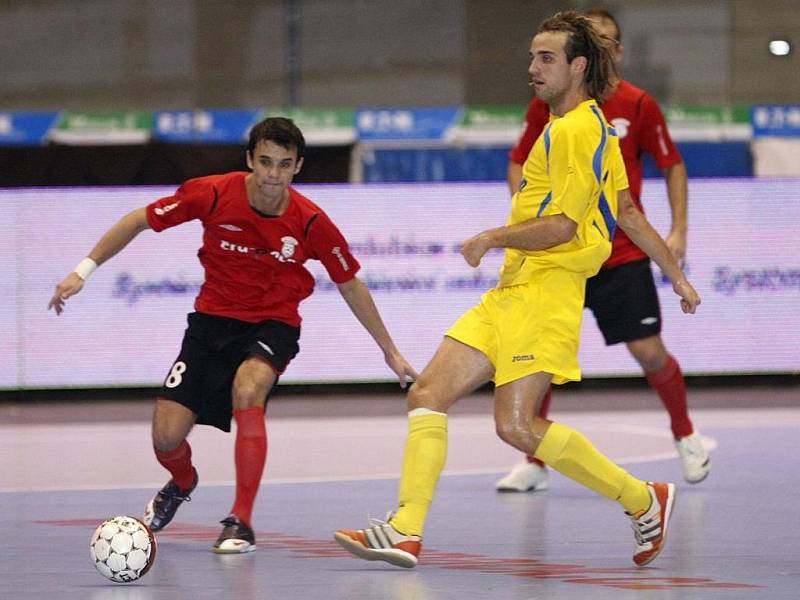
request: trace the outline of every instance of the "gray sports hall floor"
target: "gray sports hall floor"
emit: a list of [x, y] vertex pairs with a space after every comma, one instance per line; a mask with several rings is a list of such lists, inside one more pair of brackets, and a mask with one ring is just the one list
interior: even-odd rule
[[334, 528], [364, 526], [368, 516], [381, 517], [394, 505], [406, 421], [403, 396], [280, 396], [271, 401], [268, 419], [270, 454], [254, 517], [259, 550], [247, 556], [220, 557], [209, 551], [233, 500], [232, 436], [201, 427], [190, 435], [201, 484], [170, 526], [158, 535], [158, 559], [148, 575], [133, 584], [114, 584], [103, 579], [88, 561], [88, 542], [95, 525], [110, 515], [138, 514], [165, 477], [149, 451], [149, 401], [1, 402], [0, 416], [0, 598], [144, 600], [285, 598], [298, 599], [597, 599], [777, 599], [800, 598], [800, 519], [795, 502], [800, 495], [800, 389], [796, 386], [739, 386], [690, 389], [694, 420], [712, 449], [712, 475], [697, 487], [683, 483], [663, 411], [646, 388], [560, 391], [554, 400], [553, 418], [582, 430], [604, 451], [642, 478], [677, 481], [679, 490], [667, 547], [650, 568], [636, 569], [631, 560], [634, 537], [620, 508], [554, 473], [549, 490], [533, 494], [496, 494], [492, 483], [520, 457], [493, 437], [489, 396], [475, 395], [456, 408], [450, 420], [450, 455], [429, 520], [420, 565], [411, 571], [353, 559], [331, 540]]

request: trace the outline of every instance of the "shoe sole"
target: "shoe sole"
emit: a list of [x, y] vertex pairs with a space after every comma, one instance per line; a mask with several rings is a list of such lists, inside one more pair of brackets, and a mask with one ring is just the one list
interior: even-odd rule
[[671, 483], [666, 485], [668, 485], [667, 504], [662, 527], [662, 536], [661, 543], [657, 551], [645, 561], [636, 565], [642, 567], [650, 563], [657, 558], [666, 545], [668, 530], [668, 525], [675, 502], [675, 485]]
[[692, 479], [688, 477], [684, 474], [685, 481], [691, 484], [695, 484], [699, 483], [703, 481], [707, 478], [710, 473], [710, 461], [706, 461], [706, 462], [703, 466], [706, 470], [702, 477], [696, 479]]
[[380, 550], [369, 548], [342, 533], [336, 532], [333, 537], [341, 546], [352, 554], [365, 560], [372, 561], [383, 561], [404, 568], [414, 568], [418, 562], [416, 557], [409, 553], [398, 549], [382, 549]]
[[685, 481], [690, 484], [697, 484], [702, 482], [706, 480], [710, 472], [706, 472], [702, 477], [697, 479], [693, 479], [685, 478]]
[[523, 489], [517, 487], [507, 486], [496, 486], [496, 491], [503, 493], [522, 493], [543, 491], [549, 488], [548, 484], [546, 482], [541, 484], [536, 485]]
[[227, 555], [236, 554], [244, 554], [252, 552], [256, 550], [256, 545], [245, 542], [244, 541], [244, 545], [238, 547], [230, 548], [226, 548], [214, 547], [212, 551], [216, 554], [223, 554]]

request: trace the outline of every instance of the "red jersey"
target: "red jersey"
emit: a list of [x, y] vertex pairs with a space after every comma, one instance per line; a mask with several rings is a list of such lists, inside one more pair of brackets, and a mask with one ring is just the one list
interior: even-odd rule
[[[643, 151], [653, 155], [660, 170], [681, 163], [682, 159], [670, 137], [663, 115], [656, 101], [647, 93], [626, 81], [620, 80], [613, 94], [600, 106], [607, 120], [616, 130], [620, 140], [620, 146], [627, 172], [631, 195], [636, 206], [644, 212], [640, 199], [643, 175]], [[509, 154], [509, 159], [523, 165], [535, 141], [549, 121], [549, 108], [542, 100], [535, 98], [530, 102], [525, 119], [525, 128], [520, 138]], [[621, 228], [617, 228], [610, 256], [602, 267], [606, 268], [645, 258], [646, 254], [634, 244]]]
[[294, 189], [289, 187], [289, 202], [283, 214], [276, 216], [260, 213], [249, 204], [245, 185], [246, 171], [189, 179], [173, 195], [156, 201], [147, 206], [147, 219], [151, 228], [157, 232], [199, 218], [204, 228], [203, 243], [198, 253], [206, 277], [195, 302], [195, 310], [203, 313], [234, 318], [249, 322], [275, 319], [297, 327], [301, 321], [298, 304], [312, 293], [315, 282], [313, 276], [303, 265], [307, 259], [321, 260], [333, 282], [342, 283], [352, 280], [361, 266], [351, 254], [346, 240], [323, 210]]

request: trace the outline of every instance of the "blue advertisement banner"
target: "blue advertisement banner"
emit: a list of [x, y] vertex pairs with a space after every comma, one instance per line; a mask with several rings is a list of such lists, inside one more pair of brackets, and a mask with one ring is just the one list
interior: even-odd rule
[[0, 112], [0, 145], [40, 145], [46, 142], [49, 132], [55, 125], [59, 115], [58, 111], [46, 112], [18, 112]]
[[260, 113], [259, 109], [209, 109], [201, 110], [158, 111], [155, 115], [154, 138], [161, 141], [179, 143], [197, 142], [238, 144], [244, 141], [250, 129], [257, 119]]
[[752, 107], [751, 118], [754, 136], [800, 137], [800, 104], [793, 105], [757, 105]]
[[359, 139], [363, 141], [431, 140], [446, 141], [449, 130], [460, 122], [462, 109], [457, 107], [439, 108], [397, 109], [361, 109], [356, 112], [356, 123]]

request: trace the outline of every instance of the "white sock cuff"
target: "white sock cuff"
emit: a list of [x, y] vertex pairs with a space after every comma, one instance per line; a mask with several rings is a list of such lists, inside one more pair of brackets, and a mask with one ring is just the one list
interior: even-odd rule
[[448, 415], [445, 413], [435, 411], [425, 408], [417, 408], [412, 410], [408, 414], [409, 418], [417, 416], [425, 415], [430, 414], [441, 415], [446, 417]]

